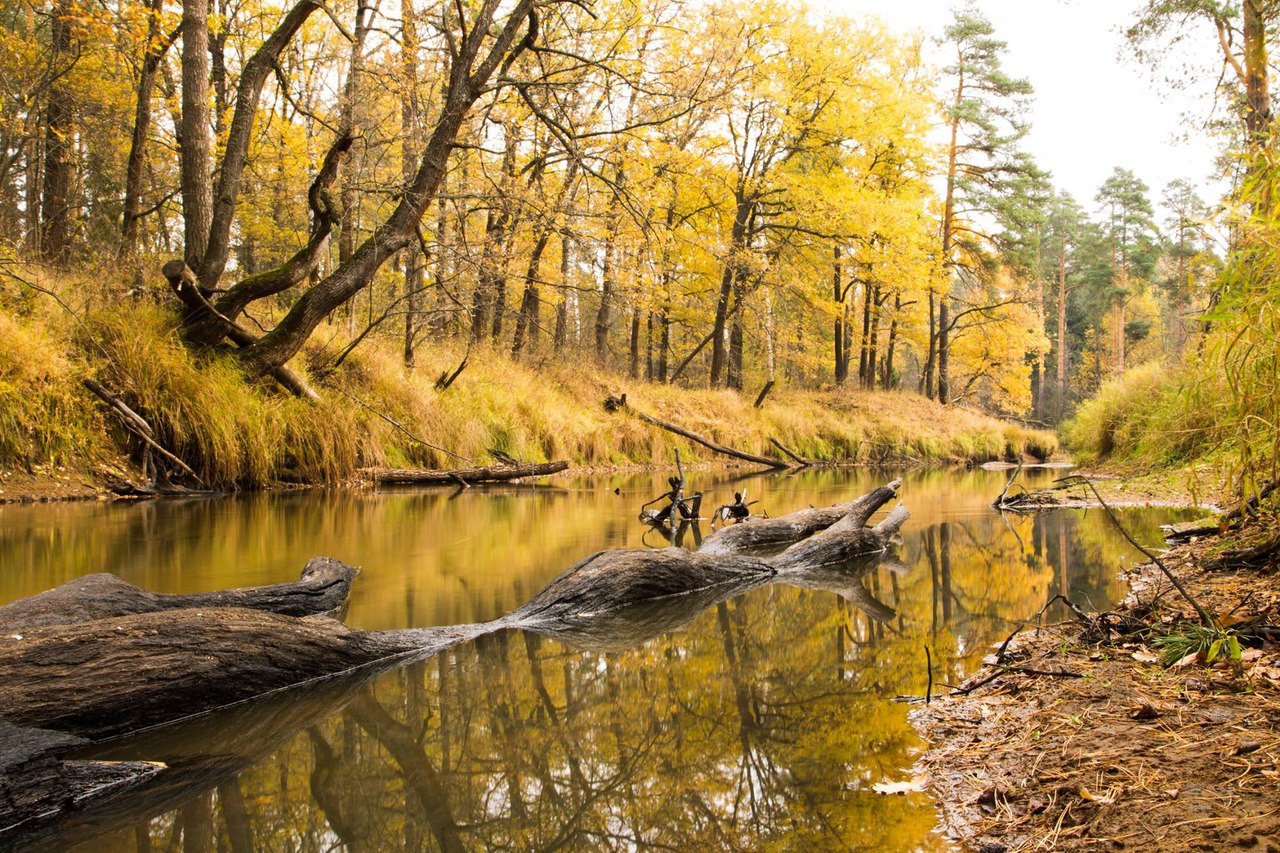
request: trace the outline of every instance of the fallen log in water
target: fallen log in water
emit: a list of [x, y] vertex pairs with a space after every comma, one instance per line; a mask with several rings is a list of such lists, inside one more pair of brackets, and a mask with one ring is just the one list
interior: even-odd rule
[[149, 780], [164, 769], [164, 764], [148, 761], [125, 761], [62, 760], [61, 756], [68, 750], [85, 743], [83, 739], [60, 732], [14, 726], [0, 719], [0, 838], [14, 824], [25, 818], [70, 808], [83, 808], [99, 800], [116, 796]]
[[[94, 576], [2, 608], [0, 643], [0, 684], [5, 685], [4, 717], [14, 724], [56, 729], [92, 739], [119, 734], [235, 702], [263, 693], [412, 652], [427, 653], [502, 627], [538, 627], [583, 623], [619, 608], [711, 588], [760, 582], [780, 572], [841, 565], [865, 554], [880, 551], [906, 515], [902, 508], [874, 530], [863, 526], [874, 510], [897, 494], [894, 482], [854, 501], [826, 511], [804, 510], [791, 516], [729, 528], [721, 533], [719, 549], [690, 552], [675, 548], [614, 550], [594, 554], [569, 569], [513, 614], [486, 625], [376, 632], [357, 631], [327, 619], [303, 619], [246, 609], [240, 605], [296, 612], [339, 605], [356, 570], [328, 559], [312, 560], [299, 583], [187, 596], [163, 596], [145, 592], [122, 582]], [[844, 513], [838, 522], [769, 559], [727, 552], [733, 530], [759, 530], [745, 544], [776, 543], [829, 523], [836, 512]], [[63, 621], [85, 619], [75, 624], [51, 624], [65, 610]]]
[[766, 561], [755, 557], [708, 555], [673, 547], [661, 549], [623, 549], [597, 553], [576, 564], [554, 580], [531, 600], [502, 621], [509, 626], [522, 628], [583, 622], [598, 618], [600, 614], [630, 605], [683, 595], [713, 587], [767, 579], [776, 573]]
[[428, 654], [492, 629], [484, 626], [373, 632], [354, 630], [328, 618], [299, 618], [239, 608], [199, 608], [131, 615], [71, 625], [50, 626], [0, 634], [0, 680], [5, 690], [4, 718], [15, 725], [46, 728], [95, 739], [122, 734], [216, 708], [305, 681], [351, 670], [412, 652]]
[[0, 628], [9, 631], [44, 626], [71, 624], [132, 614], [204, 607], [240, 607], [295, 616], [317, 615], [337, 611], [345, 604], [358, 569], [331, 558], [315, 558], [307, 562], [298, 581], [265, 586], [183, 595], [158, 594], [143, 590], [111, 574], [97, 573], [80, 577], [47, 591], [0, 607]]
[[[806, 510], [776, 519], [745, 523], [724, 529], [721, 534], [756, 526], [763, 535], [747, 537], [723, 537], [715, 547], [692, 552], [677, 548], [612, 550], [591, 555], [556, 578], [533, 599], [500, 622], [551, 636], [589, 637], [595, 647], [606, 647], [600, 623], [616, 623], [628, 631], [641, 622], [646, 628], [659, 618], [650, 613], [621, 613], [642, 603], [647, 612], [658, 602], [668, 602], [675, 611], [689, 611], [687, 605], [705, 600], [701, 607], [784, 574], [800, 577], [809, 571], [826, 571], [876, 563], [910, 513], [900, 506], [873, 529], [864, 526], [878, 508], [897, 495], [898, 480], [853, 501], [827, 510]], [[768, 558], [730, 552], [734, 544], [755, 548], [762, 540], [776, 545], [788, 536], [794, 544]], [[690, 618], [678, 612], [672, 618], [677, 624]]]
[[532, 463], [440, 470], [398, 469], [366, 469], [363, 473], [379, 485], [470, 485], [478, 483], [508, 481], [527, 477], [544, 476], [561, 472], [570, 466], [565, 460], [545, 463]]
[[[49, 803], [47, 808], [25, 810], [7, 807], [0, 798], [0, 849], [67, 850], [180, 807], [194, 797], [224, 785], [234, 785], [237, 775], [288, 742], [298, 731], [326, 719], [343, 708], [382, 669], [367, 667], [329, 678], [308, 682], [118, 739], [78, 746], [84, 740], [63, 734], [71, 752], [56, 747], [44, 756], [48, 768], [58, 773], [52, 779], [31, 773], [5, 774], [27, 801], [90, 779], [90, 795]], [[119, 770], [133, 768], [139, 774], [126, 783], [118, 781]], [[110, 785], [98, 790], [92, 783], [95, 778]], [[32, 730], [14, 729], [21, 737]]]
[[853, 501], [825, 508], [814, 508], [797, 511], [777, 518], [751, 520], [720, 529], [705, 539], [699, 549], [700, 553], [716, 555], [725, 554], [749, 554], [764, 555], [775, 554], [795, 543], [846, 518], [852, 518], [851, 525], [862, 526], [884, 504], [897, 497], [903, 480], [897, 479]]

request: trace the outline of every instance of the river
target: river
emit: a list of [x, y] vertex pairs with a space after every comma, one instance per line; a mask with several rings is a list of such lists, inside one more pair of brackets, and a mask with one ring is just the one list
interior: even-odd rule
[[[1105, 609], [1124, 593], [1117, 571], [1139, 559], [1101, 510], [1064, 510], [1004, 519], [988, 506], [1007, 480], [1007, 472], [926, 470], [906, 472], [902, 500], [913, 512], [894, 555], [863, 580], [863, 591], [768, 585], [705, 610], [684, 627], [624, 649], [580, 648], [512, 630], [483, 638], [381, 676], [331, 714], [271, 733], [251, 765], [209, 776], [214, 789], [144, 801], [125, 823], [118, 814], [88, 817], [58, 842], [80, 841], [86, 850], [418, 850], [422, 849], [945, 850], [932, 802], [923, 793], [880, 794], [875, 785], [907, 781], [921, 747], [896, 696], [926, 692], [925, 647], [932, 652], [935, 691], [964, 679], [1015, 626], [1060, 592], [1086, 607]], [[109, 570], [148, 590], [186, 592], [293, 580], [310, 556], [331, 556], [361, 567], [345, 621], [354, 627], [378, 629], [483, 622], [515, 609], [564, 569], [596, 550], [666, 544], [635, 519], [641, 504], [665, 490], [665, 473], [557, 477], [538, 484], [455, 490], [260, 494], [208, 499], [0, 507], [0, 604], [85, 574]], [[739, 491], [772, 515], [849, 499], [899, 473], [840, 469], [746, 478], [718, 469], [689, 471], [689, 489], [707, 493], [704, 515]], [[1157, 545], [1159, 524], [1189, 517], [1186, 511], [1147, 508], [1118, 511], [1135, 536]], [[1036, 469], [1021, 478], [1033, 487], [1062, 472]]]

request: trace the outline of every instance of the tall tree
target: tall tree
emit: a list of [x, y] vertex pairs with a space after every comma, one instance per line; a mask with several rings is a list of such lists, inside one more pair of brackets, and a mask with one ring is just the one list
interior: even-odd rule
[[[40, 253], [45, 259], [61, 261], [66, 259], [71, 247], [73, 202], [76, 167], [74, 156], [75, 132], [73, 125], [73, 100], [65, 69], [58, 72], [46, 96], [44, 147], [43, 188], [40, 221]], [[57, 0], [50, 15], [51, 49], [51, 63], [55, 69], [75, 63], [76, 58], [73, 52], [71, 31], [73, 11], [69, 0]]]
[[944, 404], [951, 398], [950, 375], [951, 336], [954, 330], [953, 299], [964, 299], [966, 277], [960, 270], [975, 274], [982, 268], [982, 246], [989, 238], [977, 223], [983, 216], [995, 216], [1008, 207], [1010, 195], [1024, 188], [1019, 181], [1039, 171], [1017, 147], [1029, 129], [1022, 116], [1032, 88], [1028, 81], [1006, 75], [1001, 65], [1006, 43], [994, 37], [994, 27], [972, 5], [956, 12], [954, 22], [946, 29], [943, 43], [954, 52], [954, 62], [945, 69], [951, 88], [944, 110], [949, 124], [946, 183], [941, 228], [941, 255], [945, 270], [951, 273], [947, 291], [939, 295], [936, 332], [937, 365], [936, 396]]
[[1216, 39], [1223, 71], [1218, 78], [1237, 87], [1238, 97], [1234, 98], [1244, 129], [1245, 142], [1255, 168], [1258, 163], [1255, 155], [1269, 144], [1274, 133], [1271, 99], [1269, 88], [1268, 41], [1272, 29], [1280, 17], [1280, 5], [1273, 0], [1241, 0], [1237, 4], [1220, 0], [1148, 0], [1128, 32], [1130, 40], [1145, 58], [1157, 60], [1167, 40], [1179, 37], [1188, 24], [1193, 22], [1208, 23]]
[[1111, 262], [1110, 301], [1117, 311], [1114, 334], [1116, 371], [1122, 373], [1126, 368], [1126, 351], [1128, 335], [1126, 315], [1129, 304], [1142, 290], [1153, 269], [1157, 254], [1156, 229], [1152, 219], [1154, 211], [1148, 196], [1148, 186], [1128, 170], [1117, 167], [1100, 188], [1096, 196], [1103, 218], [1103, 229], [1110, 246]]

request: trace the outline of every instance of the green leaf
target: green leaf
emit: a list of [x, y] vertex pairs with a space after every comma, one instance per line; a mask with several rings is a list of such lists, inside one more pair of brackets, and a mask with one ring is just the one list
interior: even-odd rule
[[1206, 655], [1206, 664], [1212, 664], [1220, 652], [1223, 641], [1222, 639], [1218, 639], [1211, 644]]
[[1237, 637], [1233, 635], [1229, 635], [1226, 640], [1230, 659], [1239, 662], [1242, 658], [1242, 651]]

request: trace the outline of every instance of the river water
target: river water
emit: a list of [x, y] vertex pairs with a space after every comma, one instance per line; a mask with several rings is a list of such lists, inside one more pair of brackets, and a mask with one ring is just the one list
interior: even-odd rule
[[[228, 733], [203, 732], [160, 757], [177, 767], [204, 737], [242, 742], [196, 785], [137, 797], [127, 808], [85, 818], [52, 842], [95, 850], [492, 850], [615, 849], [724, 850], [943, 850], [932, 802], [923, 794], [884, 795], [874, 786], [906, 780], [921, 745], [895, 696], [926, 692], [925, 647], [931, 649], [935, 684], [960, 682], [1021, 621], [1059, 592], [1088, 608], [1108, 608], [1123, 592], [1116, 572], [1139, 559], [1100, 509], [1002, 517], [988, 507], [1007, 479], [1005, 471], [907, 471], [901, 499], [913, 512], [894, 554], [855, 587], [810, 590], [774, 583], [707, 609], [682, 628], [623, 649], [580, 648], [516, 631], [500, 632], [388, 673], [326, 704], [274, 715], [271, 723]], [[291, 581], [311, 556], [331, 556], [361, 567], [345, 621], [356, 628], [377, 629], [481, 622], [512, 611], [568, 566], [599, 549], [667, 544], [635, 519], [641, 504], [665, 490], [664, 473], [550, 479], [542, 484], [454, 490], [269, 494], [202, 500], [0, 507], [0, 604], [94, 571], [111, 571], [148, 590], [186, 592]], [[850, 499], [899, 474], [891, 471], [829, 470], [744, 478], [723, 470], [694, 470], [688, 486], [708, 494], [703, 515], [741, 490], [771, 515]], [[1188, 517], [1184, 510], [1121, 509], [1121, 518], [1141, 540], [1157, 545], [1159, 524]], [[1033, 487], [1061, 474], [1039, 469], [1021, 477]]]

